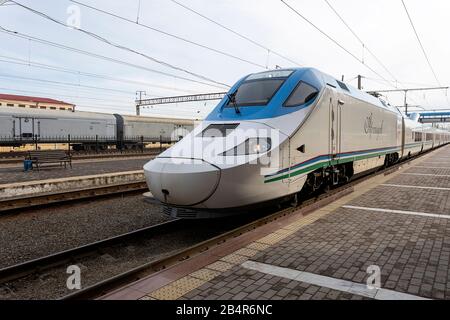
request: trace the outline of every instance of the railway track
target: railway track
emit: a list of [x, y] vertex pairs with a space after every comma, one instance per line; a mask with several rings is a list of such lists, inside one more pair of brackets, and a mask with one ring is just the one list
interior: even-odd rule
[[[150, 261], [87, 286], [70, 294], [58, 297], [65, 300], [76, 299], [90, 299], [98, 297], [121, 286], [171, 266], [205, 251], [226, 241], [293, 213], [299, 213], [306, 214], [330, 203], [353, 191], [355, 186], [365, 180], [381, 174], [387, 175], [394, 172], [417, 156], [390, 167], [359, 178], [347, 184], [306, 200], [298, 206], [285, 208], [232, 229], [167, 255]], [[105, 249], [119, 243], [123, 245], [144, 235], [174, 232], [178, 230], [183, 230], [183, 226], [188, 226], [188, 220], [174, 220], [168, 222], [131, 232], [126, 234], [62, 252], [9, 267], [0, 270], [0, 284], [6, 281], [13, 281], [34, 273], [39, 273], [61, 265], [82, 255], [96, 255], [101, 248]]]
[[115, 245], [138, 237], [144, 234], [148, 235], [167, 231], [172, 228], [181, 227], [184, 221], [177, 219], [158, 224], [140, 229], [117, 236], [98, 241], [71, 249], [63, 251], [43, 257], [31, 260], [8, 267], [0, 269], [0, 283], [2, 283], [24, 277], [32, 273], [45, 271], [46, 269], [69, 262], [79, 256], [89, 253], [94, 253], [102, 247]]
[[[108, 158], [119, 158], [136, 157], [153, 156], [157, 155], [161, 152], [158, 148], [154, 150], [150, 149], [143, 152], [121, 152], [123, 153], [115, 152], [101, 152], [97, 153], [75, 152], [71, 151], [72, 159], [75, 160], [99, 159]], [[0, 153], [0, 164], [18, 164], [22, 163], [27, 154], [24, 152], [12, 152], [10, 153]]]
[[24, 209], [40, 207], [71, 202], [79, 200], [87, 200], [109, 196], [116, 196], [122, 194], [145, 192], [148, 188], [146, 182], [144, 180], [127, 183], [102, 186], [92, 188], [74, 189], [43, 194], [30, 195], [21, 197], [15, 197], [3, 199], [0, 199], [0, 215], [14, 213], [20, 209]]

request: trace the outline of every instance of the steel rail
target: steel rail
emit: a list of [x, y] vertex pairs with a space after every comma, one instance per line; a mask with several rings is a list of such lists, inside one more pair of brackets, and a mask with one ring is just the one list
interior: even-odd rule
[[136, 238], [145, 235], [155, 234], [177, 228], [182, 226], [184, 221], [180, 219], [176, 219], [136, 230], [123, 234], [70, 249], [31, 260], [4, 268], [0, 270], [0, 283], [3, 283], [19, 279], [36, 272], [41, 272], [49, 268], [61, 265], [68, 261], [71, 261], [84, 254], [96, 252], [100, 247], [111, 246], [122, 243]]
[[77, 200], [86, 200], [109, 196], [120, 194], [136, 192], [145, 192], [148, 188], [146, 183], [143, 179], [142, 181], [135, 181], [127, 183], [102, 186], [92, 188], [72, 189], [51, 193], [40, 193], [40, 194], [0, 199], [0, 215], [10, 214], [15, 212], [19, 209], [25, 209], [39, 207], [43, 207], [60, 203], [65, 203]]

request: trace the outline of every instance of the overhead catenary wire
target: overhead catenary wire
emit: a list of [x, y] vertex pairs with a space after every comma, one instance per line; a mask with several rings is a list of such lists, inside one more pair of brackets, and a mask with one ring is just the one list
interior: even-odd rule
[[433, 67], [427, 54], [420, 38], [418, 34], [412, 19], [407, 8], [405, 3], [404, 0], [401, 0], [406, 13], [412, 28], [417, 39], [420, 47], [425, 57], [429, 67], [432, 72], [435, 79], [438, 85], [441, 86], [441, 84], [435, 72]]
[[[111, 99], [107, 99], [89, 96], [79, 95], [70, 95], [52, 92], [45, 91], [27, 90], [16, 89], [4, 87], [0, 87], [0, 90], [16, 92], [30, 94], [35, 94], [51, 96], [57, 97], [68, 98], [82, 99], [98, 101], [111, 102], [121, 102], [125, 103], [130, 102], [134, 103], [134, 101], [129, 99], [128, 101], [123, 100]], [[162, 97], [160, 96], [153, 96], [156, 97]]]
[[110, 91], [115, 92], [130, 94], [134, 94], [134, 92], [117, 89], [101, 87], [97, 86], [84, 85], [77, 83], [64, 82], [60, 81], [43, 79], [38, 78], [26, 77], [12, 75], [6, 74], [0, 74], [1, 79], [2, 78], [6, 78], [23, 80], [41, 82], [53, 84], [57, 84], [62, 85], [76, 87], [88, 88], [98, 90]]
[[[135, 108], [135, 102], [133, 98], [131, 98], [127, 101], [114, 99], [103, 99], [95, 97], [78, 95], [78, 96], [49, 92], [30, 90], [24, 90], [8, 88], [4, 87], [0, 87], [0, 90], [7, 92], [14, 92], [30, 94], [37, 94], [49, 96], [53, 96], [58, 99], [67, 97], [73, 99], [69, 102], [76, 104], [78, 106], [86, 106], [85, 100], [90, 100], [108, 102], [106, 103], [101, 103], [89, 102], [91, 103], [95, 103], [95, 106], [100, 107], [106, 107], [110, 106], [115, 107]], [[184, 104], [174, 107], [164, 106], [164, 110], [169, 111], [174, 111], [189, 114], [195, 113], [197, 114], [202, 110], [198, 110], [198, 106], [184, 103]], [[157, 111], [158, 107], [147, 106], [142, 108]], [[148, 95], [149, 97], [162, 98], [162, 96], [154, 95]], [[124, 110], [120, 109], [114, 108], [112, 109], [119, 110]], [[121, 103], [123, 104], [117, 104], [117, 102]]]
[[[411, 16], [404, 1], [405, 0], [401, 0], [403, 5], [403, 7], [409, 20], [411, 26], [413, 30], [418, 42], [421, 49], [429, 67], [435, 79], [437, 84], [440, 86], [442, 86], [432, 65], [428, 55], [423, 45], [413, 21]], [[445, 90], [444, 95], [446, 98], [448, 104], [450, 105], [450, 101], [446, 92]]]
[[137, 55], [163, 66], [185, 73], [203, 80], [227, 87], [231, 87], [229, 85], [219, 81], [210, 78], [189, 70], [172, 64], [159, 59], [153, 57], [149, 55], [126, 46], [116, 43], [105, 38], [96, 33], [80, 28], [71, 26], [42, 12], [39, 11], [13, 0], [10, 1], [25, 9], [43, 18], [65, 27], [70, 28], [77, 31], [89, 36], [99, 41], [114, 47]]
[[[77, 109], [81, 112], [80, 108], [86, 108], [98, 110], [102, 110], [103, 112], [112, 113], [107, 111], [109, 111], [114, 110], [120, 112], [127, 112], [131, 115], [134, 115], [135, 105], [125, 106], [127, 109], [129, 106], [129, 110], [124, 110], [123, 108], [119, 108], [112, 106], [104, 106], [92, 104], [86, 104], [82, 103], [77, 105]], [[188, 112], [188, 111], [184, 112], [183, 110], [177, 114], [184, 113], [185, 116], [190, 117], [188, 116], [193, 117], [192, 112]], [[166, 118], [170, 117], [170, 118], [176, 118], [171, 116], [167, 114], [158, 114], [161, 116]]]
[[360, 43], [363, 47], [383, 68], [392, 78], [394, 81], [398, 82], [396, 78], [380, 59], [372, 52], [362, 40], [356, 33], [343, 18], [331, 4], [328, 0], [324, 0], [329, 7], [353, 35]]
[[[385, 80], [372, 78], [367, 77], [363, 77], [366, 79], [370, 81], [384, 85], [385, 84]], [[412, 100], [414, 103], [418, 104], [418, 101], [412, 97], [408, 97], [408, 99]], [[398, 91], [399, 95], [401, 92], [402, 91]], [[391, 94], [396, 92], [390, 92]], [[416, 97], [417, 99], [417, 94]], [[401, 90], [400, 88], [399, 90]]]
[[[407, 91], [410, 92], [410, 95], [408, 95], [407, 99], [411, 100], [412, 102], [416, 104], [420, 104], [417, 99], [425, 100], [426, 103], [430, 103], [429, 102], [427, 98], [422, 98], [417, 92], [413, 90], [414, 91]], [[366, 79], [370, 81], [381, 84], [385, 84], [385, 80], [368, 77], [363, 77]], [[391, 91], [393, 92], [389, 92], [387, 93], [393, 94], [397, 93], [399, 94], [403, 92], [400, 90], [407, 90], [405, 89], [398, 89], [398, 91], [396, 90]], [[403, 85], [404, 85], [409, 83], [402, 82], [398, 82]], [[422, 84], [422, 85], [431, 87], [433, 86], [429, 85]], [[414, 85], [421, 85], [421, 84], [414, 83]], [[411, 94], [415, 96], [411, 98]]]
[[294, 8], [290, 5], [284, 0], [280, 0], [282, 3], [298, 16], [303, 20], [305, 21], [324, 36], [340, 48], [345, 52], [364, 66], [379, 77], [389, 82], [391, 87], [396, 87], [396, 86], [392, 84], [393, 83], [386, 79], [382, 75], [367, 64], [346, 48], [340, 43], [335, 39], [328, 34], [307, 18], [296, 9]]
[[[398, 83], [402, 85], [411, 85], [424, 86], [431, 87], [434, 85], [427, 83], [428, 84], [423, 83], [411, 82], [402, 81], [398, 80]], [[369, 77], [364, 76], [365, 79], [374, 80], [376, 80], [386, 82], [385, 80], [379, 78], [375, 78]]]
[[[63, 94], [73, 94], [82, 95], [80, 94], [94, 95], [98, 96], [102, 98], [106, 97], [111, 98], [114, 100], [119, 99], [129, 99], [133, 100], [135, 96], [135, 92], [126, 93], [110, 92], [102, 92], [99, 90], [92, 88], [86, 88], [70, 86], [65, 85], [61, 84], [51, 84], [44, 82], [39, 82], [31, 80], [18, 80], [14, 81], [11, 81], [6, 84], [10, 85], [14, 85], [15, 87], [19, 87], [23, 89], [42, 90], [49, 89], [53, 90], [57, 90]], [[27, 81], [33, 82], [28, 85]]]
[[174, 74], [150, 68], [140, 65], [102, 55], [72, 47], [33, 36], [16, 31], [8, 29], [4, 27], [0, 26], [0, 32], [16, 37], [33, 41], [37, 43], [43, 44], [49, 46], [55, 47], [60, 49], [85, 55], [94, 58], [127, 66], [157, 74], [163, 75], [169, 77], [203, 85], [218, 88], [227, 88], [222, 85], [218, 85], [202, 81], [184, 77]]
[[164, 35], [190, 44], [231, 58], [236, 60], [256, 66], [261, 68], [266, 69], [266, 66], [240, 57], [211, 47], [182, 37], [156, 28], [142, 23], [137, 22], [122, 16], [113, 13], [90, 5], [74, 0], [69, 0], [72, 2], [85, 7], [101, 13], [121, 20], [153, 31]]
[[0, 59], [0, 62], [13, 64], [26, 66], [31, 67], [72, 74], [108, 80], [124, 83], [135, 84], [167, 90], [184, 92], [197, 93], [197, 91], [166, 86], [134, 80], [126, 79], [119, 78], [111, 76], [97, 74], [88, 72], [84, 72], [75, 70], [52, 65], [46, 64], [41, 63], [33, 61], [29, 61], [22, 59], [8, 56], [0, 55], [0, 58], [10, 59], [11, 61]]
[[233, 34], [253, 44], [254, 45], [259, 47], [277, 56], [298, 66], [302, 66], [302, 64], [282, 54], [277, 51], [262, 44], [241, 33], [236, 31], [213, 19], [208, 17], [205, 15], [178, 1], [174, 0], [169, 0], [177, 5], [194, 14], [212, 23]]

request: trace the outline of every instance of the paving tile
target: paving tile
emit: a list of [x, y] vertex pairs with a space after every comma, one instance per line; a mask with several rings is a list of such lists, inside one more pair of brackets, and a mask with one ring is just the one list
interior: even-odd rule
[[[377, 186], [380, 182], [390, 184], [450, 187], [450, 179], [438, 179], [435, 184], [428, 178], [412, 175], [400, 175], [396, 173], [386, 177], [378, 177], [372, 183], [364, 182], [352, 197], [348, 196], [276, 231], [235, 252], [241, 259], [232, 254], [223, 258], [223, 262], [209, 265], [207, 269], [212, 269], [222, 273], [199, 288], [203, 293], [196, 296], [212, 295], [234, 299], [329, 299], [350, 300], [369, 299], [363, 296], [313, 285], [309, 283], [282, 278], [231, 265], [240, 261], [251, 260], [352, 282], [364, 285], [371, 274], [368, 268], [379, 267], [381, 272], [381, 288], [403, 293], [437, 299], [450, 298], [450, 239], [450, 220], [409, 215], [365, 211], [341, 208], [348, 200], [351, 205], [400, 210], [404, 210], [450, 214], [450, 193], [441, 190], [400, 188], [389, 186]], [[408, 165], [397, 173], [425, 171]], [[444, 169], [437, 169], [436, 174], [442, 174]], [[433, 153], [426, 160], [431, 161]], [[450, 158], [450, 147], [447, 152]]]
[[209, 269], [222, 272], [226, 271], [232, 268], [233, 266], [234, 265], [226, 262], [221, 261], [217, 261], [217, 262], [211, 264], [207, 266], [205, 266]]
[[190, 276], [207, 281], [208, 281], [220, 275], [220, 272], [218, 271], [208, 269], [204, 268], [206, 269], [201, 269], [194, 272], [190, 274]]

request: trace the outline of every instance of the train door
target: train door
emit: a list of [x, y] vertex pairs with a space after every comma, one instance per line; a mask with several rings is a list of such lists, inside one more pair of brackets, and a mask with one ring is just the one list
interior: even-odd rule
[[404, 129], [404, 121], [403, 117], [399, 114], [397, 117], [397, 136], [396, 134], [397, 140], [397, 147], [401, 148], [400, 149], [399, 155], [401, 158], [403, 154], [404, 140], [404, 133], [403, 135]]
[[329, 153], [332, 159], [333, 160], [337, 158], [340, 152], [341, 144], [341, 107], [345, 104], [342, 96], [338, 93], [333, 90], [330, 98], [329, 111]]
[[20, 118], [15, 118], [13, 121], [14, 132], [14, 136], [20, 138], [32, 138], [34, 135], [35, 127], [33, 118], [23, 117], [18, 117]]
[[291, 141], [291, 137], [288, 137], [280, 149], [278, 156], [279, 157], [278, 162], [281, 170], [282, 169], [287, 169], [289, 173], [282, 179], [282, 183], [287, 184], [285, 185], [289, 186], [291, 182], [290, 170], [291, 164], [291, 159], [290, 155], [291, 153], [290, 149]]
[[27, 118], [23, 117], [25, 118], [21, 118], [20, 117], [21, 138], [32, 138], [34, 134], [34, 123], [33, 118]]

